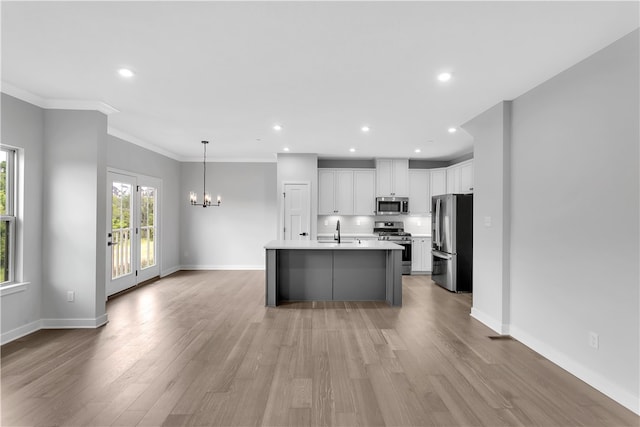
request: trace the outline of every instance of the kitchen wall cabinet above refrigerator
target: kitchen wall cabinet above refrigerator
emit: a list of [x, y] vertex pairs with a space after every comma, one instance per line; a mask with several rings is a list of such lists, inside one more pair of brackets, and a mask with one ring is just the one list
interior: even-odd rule
[[451, 194], [472, 193], [473, 191], [473, 160], [469, 160], [451, 166], [447, 168], [447, 193]]
[[436, 169], [430, 169], [430, 187], [429, 206], [431, 203], [431, 197], [447, 193], [446, 182], [446, 176], [447, 168], [438, 168]]

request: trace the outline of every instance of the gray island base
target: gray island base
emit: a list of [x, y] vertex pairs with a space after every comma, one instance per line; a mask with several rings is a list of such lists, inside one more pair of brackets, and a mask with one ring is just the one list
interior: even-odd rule
[[266, 306], [276, 306], [283, 301], [386, 301], [390, 306], [402, 306], [402, 271], [401, 267], [402, 247], [393, 243], [381, 241], [370, 241], [341, 243], [310, 241], [271, 241], [266, 246]]

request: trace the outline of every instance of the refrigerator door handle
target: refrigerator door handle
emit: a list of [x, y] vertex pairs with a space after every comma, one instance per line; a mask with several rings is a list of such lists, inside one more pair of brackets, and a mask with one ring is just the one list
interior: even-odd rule
[[434, 242], [437, 247], [441, 247], [440, 234], [440, 228], [441, 224], [440, 213], [441, 205], [440, 207], [441, 201], [439, 197], [437, 200], [436, 198], [436, 211], [435, 216], [436, 214], [435, 225], [435, 242]]
[[433, 256], [443, 259], [448, 260], [452, 259], [452, 255], [439, 251], [432, 251]]

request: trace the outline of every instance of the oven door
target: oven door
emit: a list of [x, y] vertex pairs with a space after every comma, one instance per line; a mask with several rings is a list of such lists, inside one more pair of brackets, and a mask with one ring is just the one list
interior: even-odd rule
[[412, 259], [412, 245], [411, 241], [403, 241], [401, 242], [397, 241], [392, 243], [398, 244], [403, 247], [402, 258], [402, 275], [411, 275]]
[[402, 263], [407, 262], [411, 263], [412, 257], [412, 246], [411, 242], [408, 242], [404, 241], [402, 242], [392, 242], [398, 244], [402, 246], [403, 248], [402, 259]]

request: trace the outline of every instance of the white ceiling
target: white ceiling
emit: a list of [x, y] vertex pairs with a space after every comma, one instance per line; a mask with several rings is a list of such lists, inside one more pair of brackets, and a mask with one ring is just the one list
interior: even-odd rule
[[[2, 91], [40, 100], [45, 106], [74, 101], [100, 101], [120, 110], [108, 117], [110, 132], [180, 160], [201, 160], [201, 139], [211, 140], [208, 152], [210, 159], [272, 161], [285, 146], [295, 153], [318, 153], [319, 157], [367, 158], [392, 156], [422, 159], [450, 159], [472, 151], [472, 137], [461, 130], [449, 135], [447, 128], [460, 125], [500, 101], [515, 98], [638, 27], [638, 2], [390, 2], [2, 2]], [[115, 70], [127, 66], [137, 73], [132, 80], [123, 80]], [[454, 72], [454, 79], [443, 85], [435, 76], [444, 70]], [[367, 135], [359, 130], [365, 123], [372, 128]], [[283, 131], [273, 131], [273, 123], [282, 123]]]

